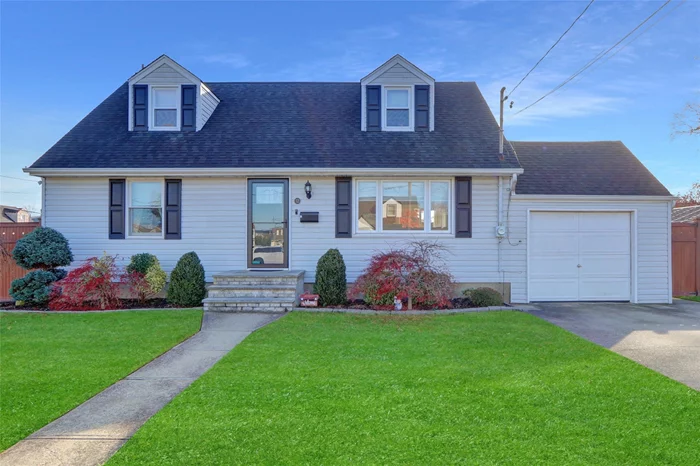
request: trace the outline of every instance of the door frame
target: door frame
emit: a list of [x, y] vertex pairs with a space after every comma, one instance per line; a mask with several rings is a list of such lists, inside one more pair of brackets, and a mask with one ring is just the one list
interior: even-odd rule
[[[289, 203], [290, 193], [290, 178], [247, 178], [246, 183], [246, 209], [247, 213], [246, 228], [246, 247], [247, 251], [246, 256], [246, 269], [283, 270], [289, 268], [290, 250], [290, 207]], [[284, 183], [284, 198], [283, 202], [284, 222], [286, 224], [284, 236], [284, 259], [282, 265], [276, 265], [272, 266], [264, 264], [252, 264], [253, 254], [252, 216], [252, 182]]]
[[637, 288], [637, 270], [638, 266], [637, 259], [637, 209], [613, 208], [573, 208], [569, 207], [555, 208], [548, 208], [528, 208], [526, 216], [526, 303], [531, 303], [530, 282], [530, 239], [531, 213], [546, 212], [594, 213], [598, 212], [603, 213], [626, 213], [630, 214], [630, 298], [630, 303], [638, 303]]

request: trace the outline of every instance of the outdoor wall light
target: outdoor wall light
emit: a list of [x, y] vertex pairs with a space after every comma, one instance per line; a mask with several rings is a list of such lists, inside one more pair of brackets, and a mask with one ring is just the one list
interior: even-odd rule
[[307, 181], [305, 184], [305, 191], [307, 199], [311, 199], [312, 195], [312, 187], [311, 183], [307, 180]]

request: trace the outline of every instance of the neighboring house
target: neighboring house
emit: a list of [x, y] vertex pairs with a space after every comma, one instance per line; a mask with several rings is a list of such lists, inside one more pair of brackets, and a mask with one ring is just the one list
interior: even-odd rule
[[0, 205], [0, 223], [20, 223], [31, 222], [32, 220], [30, 213], [26, 210], [22, 208], [10, 206]]
[[700, 205], [695, 206], [678, 207], [674, 208], [672, 214], [672, 221], [675, 223], [694, 223], [700, 221]]
[[[613, 300], [652, 303], [671, 302], [671, 213], [673, 197], [621, 142], [507, 142], [499, 155], [499, 128], [477, 85], [472, 82], [439, 82], [397, 54], [358, 82], [336, 83], [307, 82], [281, 83], [205, 82], [164, 55], [131, 77], [25, 171], [43, 179], [43, 224], [60, 230], [70, 241], [76, 261], [107, 252], [125, 258], [144, 251], [155, 253], [169, 272], [182, 254], [193, 249], [200, 256], [208, 278], [226, 271], [264, 268], [304, 270], [304, 282], [313, 283], [317, 259], [330, 248], [337, 247], [344, 256], [350, 283], [358, 277], [374, 253], [421, 239], [439, 240], [447, 249], [448, 268], [461, 287], [487, 285], [503, 289], [512, 302], [548, 301]], [[410, 215], [403, 215], [402, 199], [408, 200]], [[410, 218], [406, 223], [397, 222], [394, 215]]]

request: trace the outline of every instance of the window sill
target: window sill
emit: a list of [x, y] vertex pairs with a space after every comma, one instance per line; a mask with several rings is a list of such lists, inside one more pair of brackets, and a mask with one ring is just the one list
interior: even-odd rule
[[412, 231], [383, 231], [379, 232], [375, 231], [358, 231], [354, 232], [354, 236], [383, 237], [393, 237], [391, 236], [400, 237], [408, 236], [431, 237], [454, 237], [454, 233], [450, 231], [434, 231], [428, 232], [417, 230]]
[[391, 132], [414, 132], [414, 128], [410, 127], [384, 127], [383, 126], [382, 131]]
[[180, 128], [174, 127], [149, 127], [149, 131], [164, 131], [175, 132], [180, 131]]

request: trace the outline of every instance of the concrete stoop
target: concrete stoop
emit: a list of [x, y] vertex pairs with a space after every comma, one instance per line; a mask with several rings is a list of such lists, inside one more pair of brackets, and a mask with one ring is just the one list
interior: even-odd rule
[[213, 276], [213, 284], [208, 286], [208, 296], [203, 302], [205, 311], [224, 312], [283, 312], [291, 310], [299, 304], [299, 296], [303, 291], [304, 271], [271, 271], [259, 270], [247, 271], [224, 272]]

